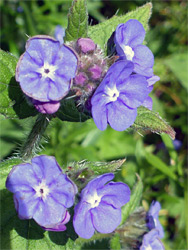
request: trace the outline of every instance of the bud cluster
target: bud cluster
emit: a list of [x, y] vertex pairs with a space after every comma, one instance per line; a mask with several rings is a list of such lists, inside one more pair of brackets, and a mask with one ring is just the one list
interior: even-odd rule
[[72, 91], [75, 93], [78, 98], [78, 102], [79, 106], [83, 107], [90, 111], [90, 98], [104, 77], [107, 71], [108, 67], [102, 51], [94, 42], [94, 41], [89, 38], [80, 38], [76, 42], [72, 42], [68, 45], [78, 54], [78, 65], [77, 72], [76, 76], [73, 81]]

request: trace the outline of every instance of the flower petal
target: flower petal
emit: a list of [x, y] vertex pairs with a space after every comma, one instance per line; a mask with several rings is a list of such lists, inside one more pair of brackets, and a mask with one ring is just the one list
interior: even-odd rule
[[103, 188], [106, 183], [110, 181], [114, 178], [114, 174], [112, 173], [109, 173], [105, 174], [98, 176], [94, 179], [89, 182], [86, 187], [82, 190], [81, 195], [83, 198], [84, 201], [84, 196], [89, 194], [93, 194], [93, 192], [94, 192], [98, 189]]
[[99, 206], [95, 208], [91, 209], [91, 212], [93, 220], [93, 224], [96, 230], [101, 233], [110, 233], [114, 231], [120, 223], [121, 221], [121, 209], [117, 209], [113, 207], [102, 202], [101, 202]]
[[54, 199], [67, 208], [71, 207], [74, 203], [74, 199], [77, 192], [77, 188], [75, 184], [65, 175], [63, 174], [61, 174], [51, 182], [49, 187], [52, 195]]
[[41, 155], [40, 156], [34, 157], [31, 162], [32, 162], [32, 165], [36, 172], [36, 176], [37, 175], [41, 172], [40, 177], [41, 178], [45, 180], [46, 185], [48, 185], [55, 180], [62, 174], [62, 170], [59, 166], [55, 158], [56, 157], [51, 156]]
[[31, 219], [33, 216], [38, 205], [40, 201], [40, 198], [37, 198], [35, 195], [35, 191], [33, 190], [29, 191], [16, 192], [14, 196], [14, 201], [15, 201], [17, 205], [16, 204], [16, 209], [18, 213], [20, 219]]
[[44, 227], [46, 228], [50, 228], [52, 224], [53, 225], [59, 223], [64, 219], [64, 216], [66, 211], [65, 207], [60, 204], [50, 196], [50, 193], [46, 198], [45, 200], [41, 199], [33, 216], [33, 218], [39, 225]]
[[149, 109], [150, 110], [152, 110], [153, 103], [152, 98], [148, 96], [144, 101], [142, 105], [143, 106]]
[[51, 227], [45, 228], [47, 227], [42, 227], [44, 230], [49, 231], [65, 231], [66, 229], [66, 228], [65, 224], [69, 222], [70, 218], [70, 215], [68, 211], [65, 212], [67, 213], [65, 213], [63, 221], [59, 223], [49, 226]]
[[13, 167], [13, 168], [9, 174], [7, 179], [6, 182], [6, 188], [13, 193], [21, 191], [31, 191], [31, 190], [34, 186], [38, 185], [39, 181], [40, 181], [38, 177], [36, 177], [35, 172], [31, 164], [27, 163], [25, 164], [21, 164]]
[[139, 74], [150, 77], [153, 75], [153, 72], [152, 68], [154, 64], [154, 57], [151, 51], [147, 46], [143, 45], [140, 45], [136, 47], [135, 46], [134, 51], [135, 54], [133, 58], [134, 67], [134, 71]]
[[92, 222], [91, 214], [89, 210], [90, 209], [90, 205], [84, 202], [83, 203], [79, 203], [75, 208], [75, 211], [73, 219], [73, 223], [75, 231], [80, 237], [88, 239], [92, 237], [94, 233], [95, 230], [93, 225]]
[[48, 62], [49, 64], [53, 64], [56, 57], [58, 53], [60, 44], [58, 40], [57, 42], [53, 37], [43, 35], [39, 35], [37, 36], [32, 37], [27, 41], [26, 46], [26, 50], [32, 58], [35, 58], [36, 54], [36, 52], [39, 56], [39, 58], [42, 58], [44, 62]]
[[108, 122], [112, 128], [118, 131], [123, 131], [125, 130], [133, 124], [136, 118], [137, 114], [137, 110], [135, 109], [131, 109], [126, 106], [118, 99], [116, 102], [113, 102], [107, 105], [107, 116]]
[[118, 25], [115, 32], [115, 41], [117, 51], [119, 55], [123, 55], [123, 51], [122, 49], [123, 45], [127, 45], [133, 48], [138, 45], [142, 44], [143, 40], [144, 42], [145, 35], [145, 31], [143, 26], [138, 20], [134, 19], [131, 19], [124, 24], [122, 24]]
[[101, 189], [97, 189], [97, 194], [100, 196], [102, 196], [102, 201], [106, 203], [111, 205], [116, 208], [119, 208], [127, 203], [130, 199], [130, 189], [127, 184], [115, 182], [110, 182], [102, 188]]
[[105, 105], [107, 100], [104, 96], [103, 92], [95, 94], [94, 95], [91, 100], [92, 108], [91, 110], [93, 119], [95, 123], [98, 128], [98, 129], [102, 130], [102, 131], [106, 129], [107, 125], [107, 118], [106, 111], [106, 107]]
[[136, 108], [140, 106], [144, 101], [147, 97], [149, 93], [148, 84], [146, 78], [143, 76], [135, 74], [135, 75], [130, 76], [127, 81], [126, 81], [120, 85], [117, 85], [118, 89], [119, 90], [121, 94], [120, 93], [119, 99], [126, 105], [131, 108]]

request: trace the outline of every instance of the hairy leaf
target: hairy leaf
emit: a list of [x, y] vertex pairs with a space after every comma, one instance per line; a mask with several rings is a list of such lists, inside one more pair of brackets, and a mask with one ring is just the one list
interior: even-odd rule
[[141, 106], [137, 110], [137, 116], [135, 121], [131, 128], [142, 131], [143, 130], [149, 130], [153, 132], [158, 134], [165, 133], [169, 135], [172, 139], [175, 139], [175, 132], [172, 127], [169, 126], [166, 121], [161, 118], [158, 113], [157, 113], [146, 108]]
[[131, 213], [133, 213], [138, 206], [139, 206], [141, 198], [142, 198], [143, 186], [143, 185], [142, 181], [138, 175], [137, 176], [138, 180], [136, 184], [133, 189], [130, 200], [126, 205], [122, 207], [122, 218], [121, 225], [124, 224], [127, 219]]
[[86, 2], [85, 0], [73, 0], [72, 6], [70, 9], [68, 16], [68, 26], [65, 32], [65, 41], [73, 41], [81, 37], [87, 37], [88, 21], [88, 16]]
[[17, 62], [17, 59], [12, 55], [2, 50], [0, 50], [0, 114], [4, 115], [7, 118], [19, 118], [21, 119], [36, 115], [37, 111], [33, 108], [35, 107], [30, 107], [27, 103], [18, 83], [16, 82], [14, 77], [15, 75], [15, 70]]
[[143, 6], [138, 8], [134, 11], [132, 11], [124, 15], [120, 16], [116, 15], [106, 21], [94, 26], [90, 26], [88, 32], [88, 36], [103, 49], [105, 49], [106, 44], [108, 40], [109, 39], [116, 28], [120, 23], [124, 23], [128, 21], [130, 19], [136, 19], [142, 23], [146, 31], [148, 28], [148, 21], [151, 15], [152, 3], [148, 3]]

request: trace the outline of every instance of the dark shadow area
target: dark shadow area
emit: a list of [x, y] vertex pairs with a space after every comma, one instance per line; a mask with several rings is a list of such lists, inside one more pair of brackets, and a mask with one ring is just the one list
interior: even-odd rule
[[8, 86], [8, 93], [9, 97], [13, 102], [13, 108], [15, 112], [20, 119], [22, 119], [26, 118], [30, 116], [35, 116], [37, 113], [36, 109], [33, 107], [28, 105], [28, 104], [20, 87], [18, 82], [16, 82], [14, 77], [12, 77]]
[[10, 250], [12, 246], [11, 243], [11, 238], [12, 240], [15, 236], [15, 232], [13, 233], [12, 234], [13, 230], [16, 230], [17, 234], [27, 240], [31, 239], [34, 240], [42, 239], [44, 237], [44, 233], [45, 231], [41, 228], [32, 220], [20, 220], [17, 214], [14, 206], [13, 195], [12, 193], [5, 189], [4, 189], [0, 191], [0, 201], [1, 207], [0, 222], [1, 234], [0, 249], [4, 249]]

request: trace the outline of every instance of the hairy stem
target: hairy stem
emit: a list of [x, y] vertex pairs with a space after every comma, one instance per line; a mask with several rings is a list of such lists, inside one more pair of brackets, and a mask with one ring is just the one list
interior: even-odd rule
[[40, 141], [50, 121], [50, 119], [52, 118], [42, 114], [39, 114], [32, 129], [27, 138], [25, 142], [21, 148], [20, 152], [20, 156], [23, 160], [27, 160], [31, 158], [35, 151], [39, 146]]

